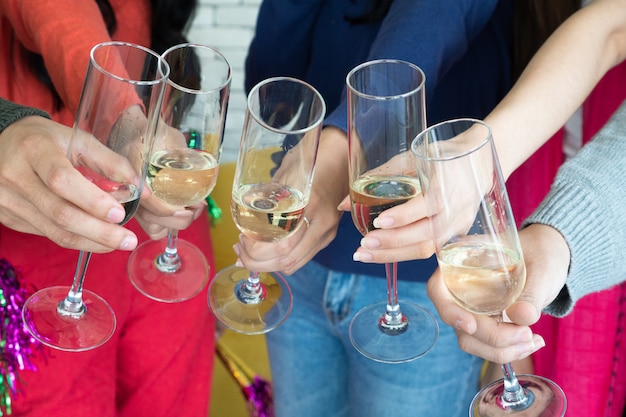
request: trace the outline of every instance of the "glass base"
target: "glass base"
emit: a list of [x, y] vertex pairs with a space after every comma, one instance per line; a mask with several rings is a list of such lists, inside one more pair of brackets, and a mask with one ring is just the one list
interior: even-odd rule
[[560, 387], [552, 381], [544, 377], [533, 375], [518, 375], [517, 377], [519, 382], [524, 389], [531, 392], [533, 399], [525, 406], [519, 406], [512, 408], [504, 404], [501, 397], [504, 390], [504, 384], [502, 379], [489, 384], [476, 394], [470, 407], [470, 417], [504, 417], [517, 415], [527, 417], [561, 417], [565, 416], [567, 405], [566, 396]]
[[127, 268], [131, 283], [141, 293], [147, 297], [157, 301], [171, 303], [185, 301], [199, 294], [209, 281], [209, 266], [203, 253], [194, 245], [182, 239], [177, 240], [177, 249], [181, 267], [174, 272], [163, 272], [157, 266], [157, 259], [163, 252], [167, 243], [167, 239], [147, 241], [138, 246], [130, 255]]
[[389, 363], [402, 363], [414, 360], [423, 356], [430, 351], [435, 344], [439, 333], [439, 326], [432, 313], [420, 306], [410, 302], [400, 302], [400, 308], [404, 317], [408, 321], [405, 329], [396, 328], [388, 330], [380, 326], [381, 317], [386, 313], [387, 302], [380, 302], [366, 307], [360, 310], [351, 321], [349, 331], [350, 339], [355, 349], [368, 358], [378, 362]]
[[266, 333], [281, 325], [289, 315], [292, 305], [292, 296], [291, 291], [285, 279], [279, 273], [259, 273], [259, 279], [264, 291], [264, 298], [257, 300], [252, 299], [244, 300], [239, 295], [240, 287], [245, 284], [250, 274], [249, 270], [235, 266], [230, 266], [221, 271], [212, 279], [209, 287], [208, 302], [211, 309], [216, 318], [225, 326], [237, 332], [250, 335]]
[[59, 350], [77, 352], [90, 350], [99, 347], [109, 340], [114, 332], [116, 325], [116, 318], [112, 309], [104, 299], [91, 291], [83, 290], [82, 296], [86, 311], [81, 316], [63, 315], [58, 312], [58, 305], [67, 297], [70, 286], [56, 286], [40, 290], [27, 299], [22, 311], [23, 320], [29, 333], [36, 339], [45, 345]]

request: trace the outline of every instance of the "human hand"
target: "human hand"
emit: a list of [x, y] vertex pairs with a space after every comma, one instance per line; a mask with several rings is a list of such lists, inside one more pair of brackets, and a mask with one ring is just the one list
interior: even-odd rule
[[60, 246], [80, 250], [102, 253], [114, 250], [133, 250], [137, 244], [137, 237], [129, 230], [117, 224], [125, 218], [123, 206], [111, 196], [88, 180], [72, 166], [66, 155], [72, 132], [70, 128], [38, 116], [30, 116], [9, 125], [0, 135], [0, 222], [10, 228], [18, 231], [47, 237]]
[[[384, 211], [374, 221], [375, 229], [365, 235], [353, 257], [354, 261], [384, 263], [430, 258], [435, 253], [435, 245], [432, 234], [433, 226], [438, 228], [441, 240], [445, 241], [446, 237], [465, 232], [473, 223], [477, 208], [480, 203], [480, 193], [467, 192], [475, 187], [475, 178], [479, 178], [485, 193], [493, 186], [493, 163], [483, 151], [473, 158], [477, 159], [471, 168], [472, 176], [467, 176], [468, 168], [464, 159], [451, 157], [458, 154], [460, 149], [468, 149], [481, 145], [484, 141], [484, 130], [472, 127], [448, 140], [420, 146], [413, 145], [416, 152], [415, 160], [423, 189], [421, 193], [407, 202]], [[348, 210], [350, 205], [344, 201], [341, 208]], [[443, 194], [450, 198], [442, 199]]]
[[462, 308], [454, 301], [445, 286], [439, 270], [431, 277], [427, 285], [428, 293], [444, 322], [456, 329], [459, 345], [464, 351], [497, 363], [503, 363], [525, 358], [546, 345], [541, 335], [533, 334], [530, 325], [535, 324], [540, 317], [541, 309], [551, 303], [559, 294], [565, 283], [569, 266], [569, 249], [562, 235], [554, 229], [546, 225], [534, 224], [522, 229], [519, 234], [523, 249], [527, 273], [526, 286], [519, 298], [505, 313], [506, 321], [497, 321], [487, 316], [473, 314]]
[[234, 248], [238, 258], [238, 264], [259, 272], [279, 271], [287, 275], [291, 275], [314, 257], [317, 252], [327, 246], [336, 236], [338, 223], [343, 213], [336, 208], [340, 200], [348, 194], [347, 179], [347, 139], [344, 132], [332, 127], [326, 127], [322, 131], [318, 153], [315, 175], [309, 203], [305, 211], [305, 215], [310, 224], [301, 227], [295, 234], [284, 240], [270, 243], [256, 241], [242, 235]]

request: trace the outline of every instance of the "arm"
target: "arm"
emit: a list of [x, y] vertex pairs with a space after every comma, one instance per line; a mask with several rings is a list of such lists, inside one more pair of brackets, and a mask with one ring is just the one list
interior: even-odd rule
[[[392, 5], [372, 45], [367, 59], [393, 58], [409, 61], [419, 66], [425, 72], [427, 103], [439, 81], [446, 73], [467, 51], [470, 43], [480, 32], [493, 14], [498, 1], [448, 0], [433, 1], [423, 0], [395, 0]], [[347, 100], [344, 94], [340, 105], [327, 119], [327, 124], [333, 125], [347, 131]]]
[[528, 326], [538, 321], [540, 311], [559, 317], [569, 313], [578, 299], [593, 292], [608, 288], [626, 279], [626, 269], [621, 248], [626, 237], [626, 220], [622, 214], [626, 198], [626, 188], [619, 186], [619, 179], [623, 178], [626, 148], [626, 101], [609, 122], [579, 154], [562, 166], [549, 194], [538, 209], [525, 222], [526, 227], [519, 231], [527, 267], [527, 280], [525, 289], [519, 300], [506, 311], [511, 323], [496, 323], [487, 317], [475, 316], [457, 306], [447, 293], [438, 272], [428, 283], [429, 294], [445, 322], [458, 328], [459, 343], [464, 350], [498, 363], [524, 358], [544, 345], [540, 336], [533, 334]]
[[[594, 0], [590, 5], [581, 9], [558, 28], [533, 58], [520, 78], [508, 94], [484, 120], [491, 126], [503, 172], [506, 178], [561, 127], [585, 99], [605, 73], [626, 58], [626, 0]], [[417, 198], [408, 203], [388, 210], [379, 216], [377, 226], [381, 228], [368, 234], [354, 256], [364, 262], [390, 262], [431, 256], [432, 246], [428, 237], [428, 226], [422, 202]]]
[[626, 0], [594, 0], [591, 4], [581, 9], [560, 26], [539, 50], [509, 93], [485, 120], [492, 128], [505, 179], [563, 125], [582, 103], [602, 77], [613, 67], [626, 59]]
[[116, 249], [133, 250], [137, 243], [137, 237], [131, 232], [116, 224], [124, 218], [124, 211], [120, 204], [109, 195], [92, 184], [74, 169], [65, 155], [71, 134], [71, 129], [42, 117], [45, 113], [8, 102], [0, 99], [0, 223], [10, 228], [21, 232], [45, 236], [60, 246], [97, 252], [108, 252]]
[[[113, 39], [108, 32], [97, 4], [92, 1], [70, 0], [61, 0], [52, 2], [45, 0], [0, 0], [0, 16], [6, 17], [12, 26], [17, 40], [29, 50], [42, 55], [52, 81], [62, 100], [72, 113], [76, 113], [91, 48], [98, 43]], [[149, 15], [149, 10], [144, 8], [143, 2], [129, 1], [120, 10], [116, 10], [117, 26], [115, 37], [130, 42], [146, 45], [149, 40], [149, 20], [144, 17]], [[63, 53], [59, 53], [59, 46], [63, 46]]]

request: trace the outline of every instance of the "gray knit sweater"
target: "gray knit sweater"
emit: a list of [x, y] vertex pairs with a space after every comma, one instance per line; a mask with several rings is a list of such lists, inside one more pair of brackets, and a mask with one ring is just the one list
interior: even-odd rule
[[27, 116], [36, 115], [49, 118], [47, 113], [38, 109], [27, 107], [10, 102], [0, 98], [0, 133], [8, 126], [18, 120]]
[[579, 299], [587, 294], [605, 289], [626, 280], [626, 100], [599, 133], [573, 158], [564, 164], [560, 169], [549, 194], [524, 224], [539, 223], [552, 226], [564, 236], [570, 248], [571, 260], [566, 285], [555, 301], [543, 311], [558, 318], [567, 315]]

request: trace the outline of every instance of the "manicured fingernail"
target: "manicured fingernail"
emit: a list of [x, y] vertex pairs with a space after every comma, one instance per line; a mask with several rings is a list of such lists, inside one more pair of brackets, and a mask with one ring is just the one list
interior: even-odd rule
[[533, 334], [532, 332], [529, 328], [525, 328], [520, 331], [517, 334], [514, 339], [515, 343], [520, 344], [532, 343], [533, 338]]
[[122, 209], [118, 207], [114, 207], [109, 210], [107, 214], [107, 220], [113, 223], [118, 223], [122, 221], [125, 217], [125, 211]]
[[516, 346], [519, 354], [519, 358], [523, 358], [528, 356], [532, 354], [545, 346], [545, 342], [543, 338], [538, 335], [534, 335], [529, 343], [522, 343]]
[[121, 243], [119, 248], [122, 250], [132, 250], [137, 246], [138, 240], [137, 242], [137, 237], [133, 235], [129, 235], [131, 236], [126, 236]]
[[365, 237], [361, 239], [360, 244], [363, 247], [369, 249], [375, 249], [379, 247], [380, 247], [381, 243], [378, 239], [370, 237], [366, 238]]
[[392, 226], [394, 224], [394, 220], [392, 217], [386, 216], [380, 216], [380, 217], [375, 218], [373, 223], [374, 227], [379, 228], [383, 228]]
[[364, 262], [371, 261], [373, 258], [371, 254], [367, 252], [355, 252], [353, 255], [353, 260], [356, 261]]

